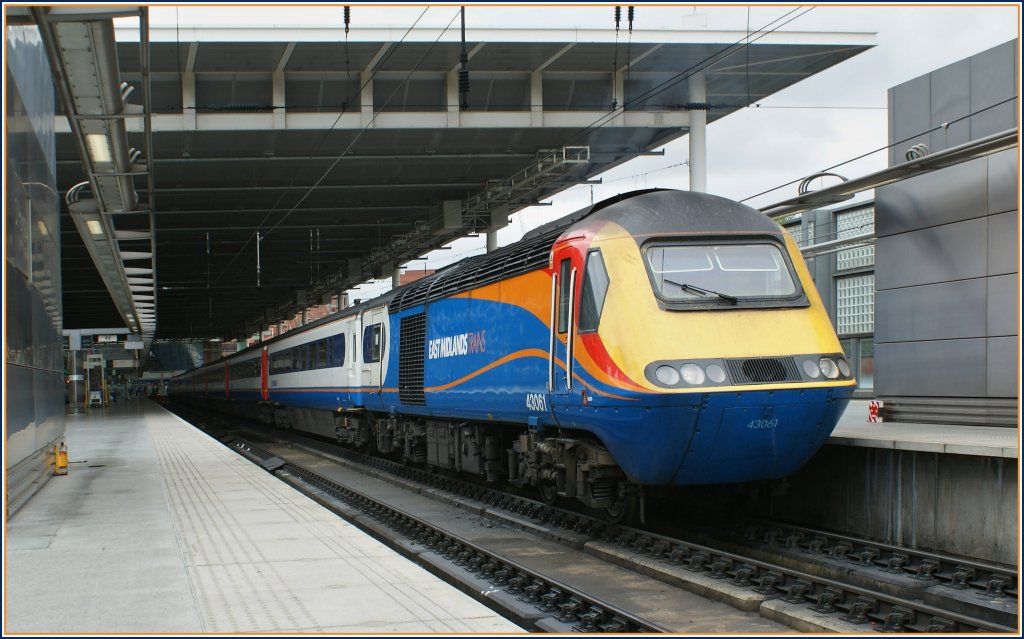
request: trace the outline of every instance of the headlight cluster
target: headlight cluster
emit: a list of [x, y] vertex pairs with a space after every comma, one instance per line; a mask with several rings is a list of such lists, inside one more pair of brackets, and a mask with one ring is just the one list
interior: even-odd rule
[[682, 386], [696, 386], [721, 384], [727, 380], [727, 372], [721, 363], [716, 361], [711, 363], [703, 362], [698, 363], [688, 362], [679, 364], [675, 363], [662, 363], [655, 365], [653, 372], [654, 379], [659, 385], [669, 387], [678, 387], [682, 381]]
[[851, 366], [841, 353], [817, 354], [789, 356], [773, 356], [726, 359], [661, 360], [652, 362], [645, 367], [645, 376], [654, 385], [668, 389], [687, 389], [768, 384], [793, 384], [817, 382], [843, 381], [852, 379]]
[[812, 358], [804, 359], [802, 363], [803, 372], [806, 377], [812, 380], [823, 378], [831, 380], [842, 378], [849, 378], [851, 375], [851, 369], [849, 364], [844, 357], [835, 355], [820, 356], [816, 361]]

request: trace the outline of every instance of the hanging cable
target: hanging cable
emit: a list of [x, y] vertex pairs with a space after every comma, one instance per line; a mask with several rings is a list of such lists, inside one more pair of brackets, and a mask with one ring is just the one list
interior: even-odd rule
[[615, 6], [614, 13], [615, 37], [615, 43], [613, 51], [613, 63], [612, 68], [613, 88], [612, 111], [616, 110], [618, 106], [618, 97], [616, 93], [616, 88], [615, 77], [618, 71], [618, 64], [617, 60], [618, 50], [618, 42], [621, 19], [621, 6]]
[[[350, 6], [346, 5], [343, 10], [343, 18], [345, 38], [343, 47], [345, 59], [346, 79], [346, 94], [347, 92], [347, 85], [351, 80], [350, 58], [349, 51], [349, 35], [351, 19], [351, 15]], [[347, 96], [342, 106], [344, 111], [347, 107], [348, 99]]]
[[[627, 41], [625, 79], [628, 81], [630, 69], [631, 57], [631, 39], [633, 28], [635, 10], [633, 5], [629, 5], [627, 13], [628, 31]], [[625, 96], [623, 96], [623, 109], [626, 109], [626, 103]]]
[[464, 111], [468, 109], [469, 78], [468, 61], [468, 56], [466, 48], [465, 6], [460, 7], [461, 21], [461, 41], [460, 68], [458, 76], [460, 106], [460, 110]]
[[[816, 7], [796, 7], [782, 16], [773, 20], [756, 31], [756, 35], [749, 38], [745, 37], [711, 54], [674, 75], [668, 79], [632, 98], [632, 104], [636, 105], [644, 103], [684, 81], [694, 74], [728, 58], [748, 46], [812, 11]], [[603, 127], [620, 114], [617, 110], [600, 117], [590, 124], [578, 130], [568, 139], [568, 143], [585, 138], [586, 134], [593, 129]]]
[[[310, 188], [305, 193], [299, 201], [287, 210], [281, 218], [264, 234], [264, 238], [281, 225], [324, 180], [376, 120], [380, 112], [374, 113], [369, 122], [358, 132], [345, 149]], [[314, 157], [337, 126], [346, 112], [345, 107], [348, 103], [347, 99], [343, 104], [343, 108], [329, 128], [325, 130], [309, 153], [310, 160]], [[396, 46], [390, 48], [382, 60], [362, 82], [355, 93], [357, 96], [375, 78], [380, 68], [400, 48]], [[246, 248], [253, 240], [254, 236], [250, 235], [228, 263], [213, 280], [215, 284], [227, 274], [230, 268], [242, 255]], [[261, 221], [260, 226], [265, 225], [273, 214], [282, 210], [278, 208], [288, 193], [287, 188], [278, 197]], [[398, 46], [404, 43], [428, 10], [427, 6], [397, 42]], [[385, 102], [384, 106], [388, 105], [404, 84], [408, 82], [410, 74], [392, 93]], [[417, 69], [426, 56], [437, 44], [437, 39], [415, 65]], [[450, 28], [455, 19], [457, 13], [444, 29], [441, 36]], [[297, 174], [289, 183], [290, 188], [303, 174]]]

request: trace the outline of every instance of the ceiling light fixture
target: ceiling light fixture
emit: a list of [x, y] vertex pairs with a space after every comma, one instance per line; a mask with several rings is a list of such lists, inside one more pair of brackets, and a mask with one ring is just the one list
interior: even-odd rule
[[95, 163], [109, 163], [112, 156], [108, 140], [106, 135], [98, 134], [89, 134], [85, 136], [90, 156]]

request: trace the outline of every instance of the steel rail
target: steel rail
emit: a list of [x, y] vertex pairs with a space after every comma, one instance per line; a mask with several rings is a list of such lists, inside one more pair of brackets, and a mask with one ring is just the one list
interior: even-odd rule
[[822, 554], [841, 560], [845, 559], [862, 566], [872, 566], [894, 574], [906, 574], [920, 580], [933, 579], [953, 588], [977, 590], [980, 595], [994, 598], [1005, 597], [1018, 598], [1018, 585], [1016, 573], [996, 565], [967, 559], [949, 557], [938, 554], [785, 523], [760, 521], [749, 523], [745, 534], [749, 540], [761, 538], [770, 545], [777, 544], [787, 548], [800, 549], [812, 554]]

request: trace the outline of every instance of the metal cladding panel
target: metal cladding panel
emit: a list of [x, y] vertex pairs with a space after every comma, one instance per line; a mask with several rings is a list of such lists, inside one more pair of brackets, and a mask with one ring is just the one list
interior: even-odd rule
[[988, 275], [1001, 275], [1018, 272], [1018, 266], [1020, 239], [1018, 235], [1018, 212], [1013, 212], [990, 216], [988, 220]]
[[64, 435], [66, 409], [64, 401], [65, 391], [65, 379], [62, 371], [34, 370], [33, 375], [35, 423], [35, 431], [34, 435], [35, 443], [33, 450], [38, 450], [49, 443]]
[[[6, 28], [5, 51], [6, 94], [5, 130], [8, 134], [5, 169], [5, 309], [8, 320], [5, 329], [5, 470], [32, 467], [26, 474], [45, 472], [48, 458], [37, 451], [64, 435], [65, 391], [62, 355], [59, 203], [55, 178], [54, 93], [49, 66], [37, 28], [12, 26]], [[23, 498], [41, 486], [43, 480], [14, 486], [9, 482], [5, 488], [8, 505], [23, 503]]]
[[1017, 100], [1013, 99], [1006, 103], [991, 107], [970, 117], [971, 129], [971, 139], [975, 140], [1017, 127], [1019, 109]]
[[930, 77], [926, 75], [909, 81], [890, 90], [891, 99], [890, 110], [893, 114], [893, 124], [890, 130], [890, 143], [899, 142], [894, 146], [895, 163], [905, 162], [905, 154], [908, 149], [919, 143], [930, 144], [930, 139], [926, 133], [931, 119], [930, 96]]
[[34, 451], [34, 437], [33, 430], [35, 425], [34, 410], [34, 394], [33, 372], [30, 368], [5, 364], [5, 384], [8, 394], [17, 401], [5, 402], [4, 426], [6, 431], [6, 439], [5, 446], [7, 457], [12, 460], [11, 464], [26, 457]]
[[987, 160], [982, 158], [876, 189], [876, 233], [879, 238], [895, 234], [947, 224], [986, 215], [988, 194]]
[[988, 156], [988, 214], [1003, 213], [1009, 211], [1017, 211], [1018, 203], [1019, 147]]
[[1000, 276], [990, 277], [986, 279], [988, 287], [987, 298], [987, 323], [986, 328], [988, 336], [1017, 336], [1019, 324], [1019, 287], [1017, 274]]
[[971, 131], [972, 139], [976, 139], [1008, 129], [1017, 127], [1017, 103], [1015, 99], [1017, 90], [1017, 49], [1013, 40], [978, 54], [970, 59], [971, 105]]
[[[5, 266], [5, 285], [4, 289], [6, 310], [6, 316], [14, 321], [6, 322], [5, 331], [6, 363], [26, 367], [31, 366], [32, 350], [32, 324], [29, 320], [32, 315], [32, 306], [29, 286], [18, 270], [12, 267], [9, 261]], [[11, 397], [16, 398], [17, 394]]]
[[986, 339], [987, 349], [987, 397], [1019, 397], [1018, 376], [1018, 341], [1017, 336], [1011, 337], [997, 337]]
[[876, 292], [876, 307], [886, 309], [885, 313], [876, 316], [875, 329], [875, 343], [986, 337], [987, 288], [985, 279], [971, 279]]
[[[879, 238], [876, 243], [876, 291], [965, 279], [984, 277], [987, 272], [988, 218], [981, 218], [905, 234]], [[889, 311], [878, 307], [878, 316]]]
[[[889, 136], [888, 141], [891, 145], [894, 141], [896, 132], [895, 106], [896, 100], [896, 89], [891, 88], [887, 93], [887, 107], [886, 111], [887, 117], [887, 128]], [[890, 146], [888, 150], [888, 166], [893, 166], [896, 162], [896, 146]]]
[[931, 75], [930, 87], [931, 91], [931, 112], [930, 127], [940, 127], [930, 133], [929, 151], [933, 153], [970, 141], [970, 122], [969, 118], [971, 97], [970, 60], [963, 60], [934, 71]]
[[887, 343], [875, 343], [875, 385], [879, 395], [894, 396], [944, 397], [985, 397], [988, 368], [986, 364], [987, 340], [982, 338], [972, 339]]

